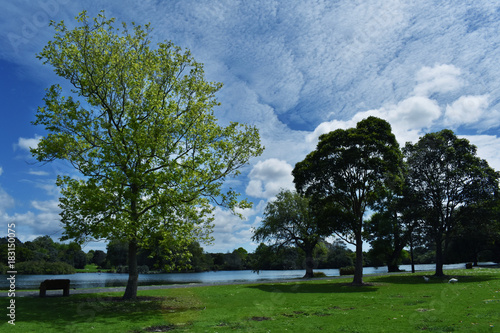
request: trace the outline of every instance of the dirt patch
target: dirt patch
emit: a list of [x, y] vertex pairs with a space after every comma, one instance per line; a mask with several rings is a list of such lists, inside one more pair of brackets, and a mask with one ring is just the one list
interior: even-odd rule
[[133, 302], [140, 301], [138, 302], [155, 301], [161, 301], [165, 299], [161, 297], [147, 296], [138, 296], [134, 299], [130, 300], [125, 300], [121, 297], [98, 297], [99, 302], [100, 301], [107, 302]]
[[153, 326], [143, 329], [147, 332], [166, 332], [171, 331], [175, 329], [175, 326], [173, 325], [159, 325], [157, 326]]
[[255, 321], [262, 321], [271, 320], [271, 318], [267, 317], [259, 317], [255, 316], [251, 318], [250, 319], [250, 320]]

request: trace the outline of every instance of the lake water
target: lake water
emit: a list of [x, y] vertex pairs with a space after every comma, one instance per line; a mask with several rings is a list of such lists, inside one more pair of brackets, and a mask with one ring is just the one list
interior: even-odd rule
[[[139, 276], [139, 285], [157, 285], [209, 283], [216, 284], [230, 282], [256, 282], [269, 280], [273, 280], [301, 278], [305, 274], [305, 270], [266, 270], [259, 273], [255, 273], [250, 270], [245, 270], [241, 271], [224, 271], [192, 273], [141, 274]], [[31, 289], [38, 289], [41, 282], [47, 279], [71, 279], [71, 288], [79, 289], [84, 288], [113, 287], [125, 286], [128, 279], [128, 274], [108, 273], [76, 273], [78, 274], [60, 275], [16, 275], [16, 290]], [[387, 273], [387, 267], [364, 267], [364, 274]], [[315, 272], [322, 272], [331, 277], [340, 275], [338, 269], [319, 269]], [[8, 275], [0, 275], [0, 289], [9, 289]], [[415, 265], [417, 271], [431, 271], [435, 269], [435, 265], [431, 264], [429, 265]], [[455, 264], [451, 265], [444, 265], [444, 269], [457, 269], [464, 268], [465, 264]], [[400, 265], [401, 270], [411, 271], [411, 265]]]

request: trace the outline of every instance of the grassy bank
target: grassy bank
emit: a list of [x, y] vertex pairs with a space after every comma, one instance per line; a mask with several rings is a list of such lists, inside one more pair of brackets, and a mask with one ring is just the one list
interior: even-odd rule
[[84, 266], [86, 267], [83, 269], [75, 269], [75, 272], [78, 273], [89, 273], [110, 272], [113, 270], [109, 269], [104, 269], [98, 268], [98, 266], [94, 264], [89, 264]]
[[[73, 295], [69, 297], [23, 298], [16, 298], [16, 327], [2, 322], [2, 331], [37, 332], [266, 332], [311, 332], [323, 330], [329, 332], [397, 332], [420, 331], [447, 332], [457, 331], [468, 332], [500, 332], [500, 269], [475, 269], [467, 270], [446, 271], [450, 276], [457, 277], [459, 283], [451, 284], [444, 280], [432, 278], [427, 283], [421, 275], [401, 274], [364, 278], [371, 285], [362, 287], [349, 287], [350, 278], [286, 283], [199, 287], [145, 291], [139, 291], [140, 301], [124, 302], [120, 300], [121, 294], [109, 293], [86, 295]], [[4, 310], [8, 300], [2, 298], [1, 303]]]

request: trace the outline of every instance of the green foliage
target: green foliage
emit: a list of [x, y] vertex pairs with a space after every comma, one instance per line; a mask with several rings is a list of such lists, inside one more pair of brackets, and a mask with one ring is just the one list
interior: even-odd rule
[[275, 246], [296, 246], [305, 252], [306, 258], [306, 277], [312, 277], [314, 264], [313, 253], [315, 247], [325, 232], [321, 227], [318, 221], [312, 213], [309, 202], [311, 201], [297, 193], [289, 191], [281, 191], [277, 196], [276, 200], [268, 203], [265, 209], [262, 225], [255, 229], [252, 238], [255, 241], [272, 241]]
[[[255, 271], [266, 270], [293, 270], [306, 268], [306, 260], [304, 251], [295, 247], [277, 247], [271, 246], [261, 243], [251, 256], [251, 269]], [[342, 242], [335, 242], [332, 244], [322, 241], [316, 247], [314, 253], [314, 258], [315, 268], [322, 269], [326, 269], [339, 268], [343, 266], [349, 266], [353, 264], [353, 253]]]
[[[443, 275], [442, 267], [446, 250], [444, 246], [448, 244], [457, 228], [459, 220], [456, 215], [465, 207], [469, 209], [483, 201], [491, 200], [498, 193], [498, 182], [499, 174], [489, 167], [488, 163], [476, 156], [476, 147], [464, 139], [460, 139], [450, 130], [443, 130], [439, 132], [426, 134], [415, 144], [407, 143], [404, 150], [408, 167], [408, 186], [421, 204], [424, 224], [427, 237], [434, 242], [436, 250], [436, 275]], [[478, 209], [474, 210], [479, 213]]]
[[105, 266], [107, 257], [107, 253], [101, 250], [96, 250], [95, 252], [94, 250], [92, 257], [91, 262], [99, 267], [103, 268]]
[[25, 262], [16, 263], [16, 270], [18, 274], [35, 275], [44, 275], [71, 274], [75, 274], [75, 268], [72, 266], [64, 262], [56, 262], [34, 261], [27, 261]]
[[[161, 239], [165, 248], [174, 243], [184, 248], [195, 239], [210, 240], [213, 204], [220, 204], [232, 209], [249, 207], [250, 203], [238, 199], [238, 194], [231, 189], [223, 190], [223, 184], [226, 178], [238, 175], [240, 169], [251, 157], [261, 155], [262, 149], [257, 128], [233, 123], [225, 127], [218, 124], [213, 108], [218, 105], [215, 94], [223, 85], [204, 81], [203, 65], [194, 60], [188, 50], [184, 51], [170, 42], [160, 42], [154, 48], [150, 46], [150, 26], [135, 25], [116, 28], [113, 19], [107, 19], [102, 11], [93, 21], [83, 11], [77, 18], [78, 26], [70, 30], [64, 23], [50, 22], [56, 32], [54, 37], [36, 57], [52, 66], [56, 74], [69, 81], [73, 87], [70, 94], [57, 85], [53, 85], [46, 91], [45, 106], [38, 109], [34, 124], [43, 126], [48, 133], [31, 152], [39, 162], [49, 162], [57, 159], [69, 161], [81, 175], [78, 179], [60, 175], [56, 183], [61, 189], [60, 205], [65, 237], [83, 241], [90, 239], [121, 239], [129, 242], [129, 255], [134, 259], [138, 245], [144, 248], [152, 245], [150, 240]], [[130, 263], [131, 284], [126, 293], [126, 298], [133, 298], [136, 291], [136, 263]]]
[[340, 273], [340, 275], [353, 275], [355, 272], [355, 267], [353, 266], [348, 266], [346, 267], [342, 267], [339, 269]]
[[331, 232], [335, 232], [356, 246], [356, 273], [353, 280], [354, 284], [362, 284], [362, 249], [363, 217], [368, 208], [374, 208], [379, 199], [389, 190], [399, 188], [403, 179], [401, 174], [402, 162], [402, 156], [397, 141], [392, 133], [390, 124], [384, 120], [374, 117], [369, 117], [357, 123], [356, 127], [345, 130], [339, 129], [320, 136], [316, 150], [312, 152], [301, 162], [297, 163], [293, 171], [294, 181], [297, 191], [311, 198], [317, 220], [325, 222]]

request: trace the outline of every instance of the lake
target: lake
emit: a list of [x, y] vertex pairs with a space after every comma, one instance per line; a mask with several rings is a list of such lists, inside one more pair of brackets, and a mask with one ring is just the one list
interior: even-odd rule
[[[245, 270], [241, 271], [225, 271], [190, 273], [139, 274], [139, 285], [156, 285], [208, 283], [217, 284], [229, 282], [254, 282], [274, 280], [301, 278], [305, 274], [305, 270], [267, 270], [256, 273], [250, 270]], [[71, 288], [79, 289], [84, 288], [112, 287], [125, 286], [128, 279], [128, 274], [110, 273], [76, 273], [78, 274], [58, 275], [16, 275], [16, 290], [38, 289], [41, 282], [47, 279], [71, 279]], [[364, 274], [387, 273], [387, 267], [364, 267]], [[339, 276], [339, 269], [319, 269], [314, 272], [322, 272], [329, 276]], [[8, 275], [0, 275], [0, 289], [9, 289]], [[436, 268], [434, 264], [427, 265], [415, 265], [417, 271], [432, 271]], [[460, 269], [465, 267], [465, 264], [454, 264], [450, 265], [444, 265], [444, 269]], [[401, 270], [411, 271], [411, 265], [400, 265]]]

